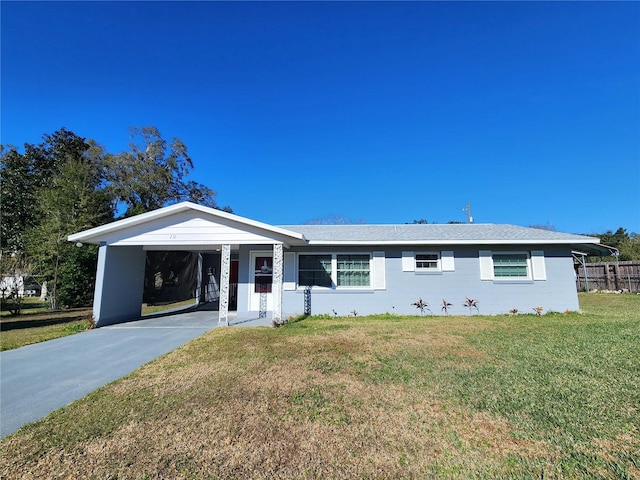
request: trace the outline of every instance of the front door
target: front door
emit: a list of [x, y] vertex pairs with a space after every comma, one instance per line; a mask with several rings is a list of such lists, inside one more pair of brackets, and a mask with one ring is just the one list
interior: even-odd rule
[[249, 311], [255, 311], [264, 312], [273, 310], [273, 296], [272, 292], [273, 276], [273, 254], [270, 250], [265, 252], [252, 252], [250, 258], [251, 271], [250, 276], [251, 281], [250, 288], [250, 294]]

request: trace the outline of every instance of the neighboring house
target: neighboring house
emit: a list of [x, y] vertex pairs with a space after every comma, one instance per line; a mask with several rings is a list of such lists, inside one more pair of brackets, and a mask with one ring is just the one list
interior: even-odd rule
[[[419, 314], [413, 303], [420, 298], [429, 303], [432, 314], [442, 314], [440, 307], [443, 298], [451, 303], [450, 314], [469, 314], [463, 305], [466, 297], [479, 301], [479, 312], [485, 314], [503, 314], [515, 309], [523, 313], [531, 313], [540, 305], [546, 311], [579, 310], [572, 252], [609, 254], [608, 247], [600, 246], [597, 238], [508, 225], [476, 224], [324, 225], [273, 226], [214, 209], [184, 202], [98, 227], [69, 236], [69, 241], [100, 244], [94, 305], [94, 318], [99, 327], [140, 317], [146, 250], [175, 250], [195, 252], [200, 255], [200, 275], [205, 285], [215, 283], [219, 291], [219, 319], [228, 324], [230, 305], [238, 317], [257, 317], [269, 313], [276, 324], [288, 316], [309, 311], [314, 314], [362, 315], [384, 313]], [[194, 297], [205, 298], [200, 292], [194, 292]]]
[[25, 285], [24, 276], [17, 275], [15, 276], [3, 276], [0, 280], [0, 296], [3, 298], [7, 298], [13, 295], [17, 295], [19, 297], [25, 297]]
[[35, 282], [34, 278], [30, 276], [16, 275], [12, 276], [8, 275], [0, 278], [0, 295], [3, 299], [15, 294], [19, 297], [32, 297], [40, 295], [41, 287]]

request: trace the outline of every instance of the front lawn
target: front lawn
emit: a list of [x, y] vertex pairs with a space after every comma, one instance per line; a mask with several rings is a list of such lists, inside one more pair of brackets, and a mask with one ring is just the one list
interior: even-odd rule
[[18, 348], [26, 345], [45, 341], [69, 335], [92, 328], [92, 308], [81, 308], [53, 311], [48, 311], [48, 303], [40, 301], [36, 298], [24, 298], [21, 314], [12, 316], [8, 310], [2, 310], [0, 318], [0, 351]]
[[640, 478], [640, 295], [581, 294], [582, 313], [508, 316], [307, 318], [279, 328], [218, 328], [36, 423], [27, 426], [1, 442], [0, 470], [7, 479], [54, 478], [208, 479], [213, 478]]
[[[13, 315], [7, 310], [2, 310], [0, 318], [0, 351], [8, 350], [77, 333], [93, 328], [91, 307], [52, 311], [48, 310], [48, 304], [35, 298], [25, 298], [20, 315]], [[149, 315], [190, 306], [196, 302], [193, 298], [185, 301], [152, 305], [142, 304], [141, 315]]]

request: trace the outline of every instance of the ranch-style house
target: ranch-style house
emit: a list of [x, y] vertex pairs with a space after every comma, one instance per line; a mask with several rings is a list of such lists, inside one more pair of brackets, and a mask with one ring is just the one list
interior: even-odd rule
[[[268, 315], [276, 325], [289, 316], [305, 313], [339, 315], [392, 313], [399, 314], [419, 314], [414, 304], [420, 298], [429, 305], [432, 314], [440, 314], [443, 299], [452, 304], [447, 313], [465, 314], [470, 312], [463, 306], [467, 298], [478, 300], [478, 311], [483, 314], [504, 314], [515, 309], [526, 314], [540, 306], [546, 311], [574, 311], [579, 309], [573, 256], [588, 254], [609, 255], [610, 249], [599, 244], [598, 238], [509, 225], [487, 224], [309, 225], [275, 226], [188, 202], [183, 202], [70, 235], [69, 242], [99, 244], [93, 314], [97, 327], [140, 318], [145, 270], [145, 256], [148, 251], [188, 251], [198, 255], [198, 289], [208, 282], [216, 285], [217, 318], [220, 323], [229, 325], [229, 318], [255, 318]], [[203, 299], [197, 290], [193, 298]]]

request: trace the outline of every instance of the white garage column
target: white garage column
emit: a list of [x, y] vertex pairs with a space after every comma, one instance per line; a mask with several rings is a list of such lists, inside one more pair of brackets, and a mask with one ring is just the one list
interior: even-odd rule
[[272, 285], [273, 297], [273, 317], [272, 322], [274, 326], [282, 325], [282, 301], [283, 279], [283, 244], [273, 244], [273, 281]]
[[134, 320], [140, 318], [143, 295], [145, 264], [145, 253], [142, 246], [121, 246], [117, 247], [109, 246], [103, 243], [99, 249], [93, 311], [94, 320], [97, 327]]
[[223, 244], [221, 251], [221, 264], [220, 287], [219, 316], [219, 325], [223, 325], [228, 326], [229, 324], [228, 316], [229, 308], [229, 294], [230, 290], [229, 285], [230, 280], [231, 250], [230, 244]]

